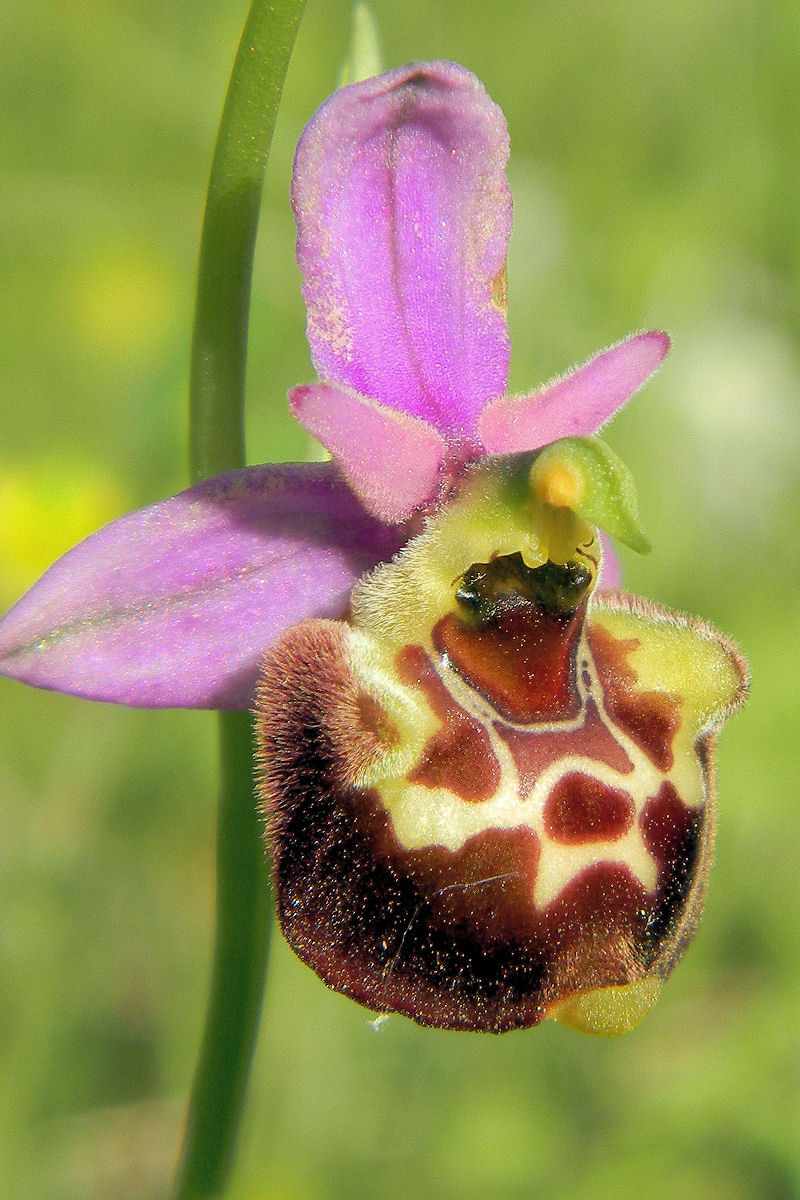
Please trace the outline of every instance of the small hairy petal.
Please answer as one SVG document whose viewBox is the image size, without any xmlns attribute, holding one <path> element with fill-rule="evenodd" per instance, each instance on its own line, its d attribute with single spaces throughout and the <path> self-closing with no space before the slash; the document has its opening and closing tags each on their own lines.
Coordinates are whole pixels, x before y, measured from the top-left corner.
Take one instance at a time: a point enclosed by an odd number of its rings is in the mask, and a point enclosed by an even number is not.
<svg viewBox="0 0 800 1200">
<path fill-rule="evenodd" d="M 587 436 L 595 433 L 631 398 L 663 361 L 670 345 L 669 337 L 663 332 L 648 332 L 632 336 L 600 353 L 584 365 L 529 396 L 518 397 L 504 396 L 494 400 L 482 411 L 478 424 L 478 434 L 487 454 L 503 454 L 531 450 L 568 436 Z"/>
<path fill-rule="evenodd" d="M 315 385 L 295 387 L 289 395 L 292 412 L 299 422 L 330 451 L 340 470 L 369 513 L 388 523 L 398 523 L 435 496 L 441 467 L 445 458 L 446 446 L 440 433 L 425 421 L 394 410 L 344 387 L 323 383 Z"/>
<path fill-rule="evenodd" d="M 0 622 L 0 673 L 34 685 L 96 699 L 147 707 L 249 708 L 262 656 L 283 630 L 311 616 L 340 617 L 345 611 L 353 582 L 365 571 L 396 552 L 403 540 L 400 531 L 377 522 L 365 512 L 332 463 L 253 467 L 216 476 L 169 499 L 124 516 L 90 537 L 61 558 Z"/>
<path fill-rule="evenodd" d="M 601 570 L 597 585 L 598 590 L 612 591 L 618 588 L 621 582 L 622 574 L 620 563 L 612 544 L 607 536 L 601 530 L 599 534 L 603 552 Z"/>
<path fill-rule="evenodd" d="M 452 441 L 471 436 L 482 404 L 505 391 L 509 356 L 503 292 L 504 262 L 511 221 L 511 201 L 504 173 L 509 144 L 504 118 L 474 75 L 451 63 L 415 64 L 337 91 L 315 115 L 300 140 L 295 161 L 292 200 L 298 227 L 298 260 L 302 271 L 312 359 L 321 378 L 345 384 L 396 409 L 427 420 Z"/>
</svg>

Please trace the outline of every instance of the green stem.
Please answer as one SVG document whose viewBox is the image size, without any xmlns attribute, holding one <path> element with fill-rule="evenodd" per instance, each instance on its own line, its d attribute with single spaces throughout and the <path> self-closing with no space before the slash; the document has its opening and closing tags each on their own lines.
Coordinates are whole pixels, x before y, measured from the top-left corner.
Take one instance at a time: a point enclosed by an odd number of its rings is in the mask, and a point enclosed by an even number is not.
<svg viewBox="0 0 800 1200">
<path fill-rule="evenodd" d="M 252 262 L 264 174 L 285 75 L 305 0 L 253 0 L 240 42 L 224 106 L 211 169 L 200 250 L 190 384 L 190 444 L 193 481 L 244 464 L 244 397 Z"/>
<path fill-rule="evenodd" d="M 252 790 L 251 732 L 249 714 L 224 713 L 220 715 L 221 784 L 217 838 L 217 880 L 216 935 L 211 987 L 204 1035 L 188 1111 L 183 1150 L 175 1196 L 183 1200 L 220 1195 L 231 1167 L 260 1015 L 272 921 L 272 897 Z"/>
<path fill-rule="evenodd" d="M 253 0 L 234 64 L 212 163 L 200 250 L 190 383 L 190 459 L 193 480 L 245 465 L 244 394 L 252 262 L 264 174 L 285 76 L 305 0 Z M 272 904 L 266 862 L 258 826 L 252 779 L 252 736 L 248 714 L 223 712 L 219 717 L 221 778 L 217 841 L 217 896 L 214 958 L 206 1024 L 189 1106 L 174 1200 L 192 1200 L 221 1195 L 231 1167 L 261 1009 L 272 920 Z"/>
</svg>

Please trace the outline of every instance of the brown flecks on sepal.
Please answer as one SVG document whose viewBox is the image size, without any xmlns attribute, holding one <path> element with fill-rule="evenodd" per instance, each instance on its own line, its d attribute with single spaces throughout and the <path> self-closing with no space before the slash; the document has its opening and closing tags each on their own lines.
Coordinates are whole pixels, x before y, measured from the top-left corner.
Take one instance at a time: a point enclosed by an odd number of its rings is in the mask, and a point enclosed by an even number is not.
<svg viewBox="0 0 800 1200">
<path fill-rule="evenodd" d="M 506 318 L 508 313 L 507 292 L 507 270 L 504 262 L 503 268 L 493 277 L 491 285 L 492 297 L 491 301 L 495 308 Z"/>
</svg>

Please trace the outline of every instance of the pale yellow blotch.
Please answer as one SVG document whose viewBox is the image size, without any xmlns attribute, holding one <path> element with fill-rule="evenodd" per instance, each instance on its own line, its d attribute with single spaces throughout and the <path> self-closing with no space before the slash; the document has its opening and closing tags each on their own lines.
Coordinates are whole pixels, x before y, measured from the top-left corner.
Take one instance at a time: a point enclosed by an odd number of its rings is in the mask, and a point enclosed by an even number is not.
<svg viewBox="0 0 800 1200">
<path fill-rule="evenodd" d="M 535 905 L 541 910 L 551 902 L 584 870 L 600 863 L 610 863 L 628 868 L 632 876 L 640 882 L 646 891 L 653 892 L 657 883 L 657 867 L 644 842 L 638 822 L 621 838 L 611 841 L 582 843 L 569 846 L 554 840 L 547 834 L 542 817 L 537 812 L 536 829 L 541 849 L 533 897 Z M 643 807 L 644 801 L 637 796 L 637 809 Z M 601 771 L 595 768 L 593 773 L 600 778 Z"/>
<path fill-rule="evenodd" d="M 659 977 L 650 976 L 627 985 L 594 989 L 577 994 L 552 1010 L 548 1016 L 578 1032 L 599 1037 L 618 1037 L 637 1027 L 653 1007 L 658 997 L 662 981 Z"/>
<path fill-rule="evenodd" d="M 506 319 L 508 315 L 507 292 L 507 272 L 505 262 L 501 269 L 491 282 L 491 303 Z"/>
</svg>

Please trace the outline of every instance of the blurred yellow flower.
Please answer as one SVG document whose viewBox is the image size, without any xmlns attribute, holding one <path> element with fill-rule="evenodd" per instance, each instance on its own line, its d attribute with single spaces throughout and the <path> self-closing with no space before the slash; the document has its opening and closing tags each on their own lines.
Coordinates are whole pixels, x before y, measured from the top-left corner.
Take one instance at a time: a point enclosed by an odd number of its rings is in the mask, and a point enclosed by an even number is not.
<svg viewBox="0 0 800 1200">
<path fill-rule="evenodd" d="M 5 607 L 13 603 L 50 564 L 73 545 L 130 507 L 130 499 L 120 480 L 95 464 L 51 458 L 33 462 L 0 465 L 0 606 Z"/>
<path fill-rule="evenodd" d="M 126 354 L 144 349 L 161 339 L 173 327 L 178 311 L 178 279 L 174 267 L 165 257 L 145 248 L 133 246 L 111 246 L 83 264 L 69 283 L 69 306 L 78 332 L 88 345 L 108 354 Z"/>
</svg>

